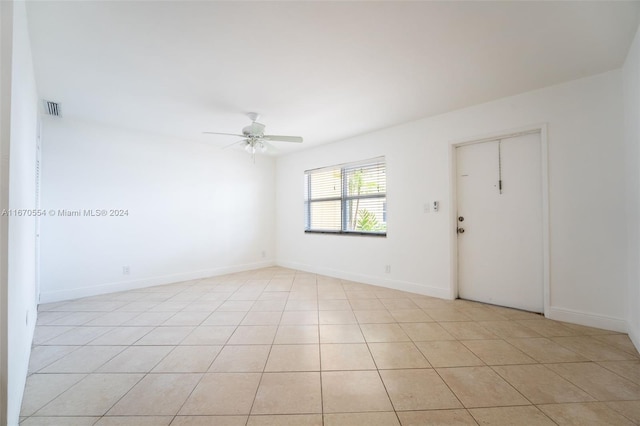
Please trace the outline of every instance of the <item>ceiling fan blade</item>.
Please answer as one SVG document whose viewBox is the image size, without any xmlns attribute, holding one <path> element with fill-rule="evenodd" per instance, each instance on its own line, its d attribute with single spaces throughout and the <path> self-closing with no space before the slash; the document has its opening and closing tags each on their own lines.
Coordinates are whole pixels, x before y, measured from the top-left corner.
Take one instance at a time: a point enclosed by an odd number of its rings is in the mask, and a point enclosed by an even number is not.
<svg viewBox="0 0 640 426">
<path fill-rule="evenodd" d="M 238 144 L 245 142 L 246 142 L 246 139 L 242 139 L 244 140 L 237 141 L 233 143 L 220 148 L 221 149 L 226 149 Z"/>
<path fill-rule="evenodd" d="M 222 133 L 218 132 L 203 132 L 203 134 L 221 135 L 230 136 L 241 137 L 245 137 L 245 135 L 239 134 Z"/>
<path fill-rule="evenodd" d="M 299 143 L 303 142 L 303 138 L 298 136 L 291 136 L 271 135 L 264 135 L 262 138 L 266 140 L 272 141 L 291 142 Z"/>
</svg>

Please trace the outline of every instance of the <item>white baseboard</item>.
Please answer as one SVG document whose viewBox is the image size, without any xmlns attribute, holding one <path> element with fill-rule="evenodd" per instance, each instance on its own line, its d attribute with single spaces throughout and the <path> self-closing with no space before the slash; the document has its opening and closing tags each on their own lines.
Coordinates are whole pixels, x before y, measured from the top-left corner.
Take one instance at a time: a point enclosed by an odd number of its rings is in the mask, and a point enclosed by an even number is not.
<svg viewBox="0 0 640 426">
<path fill-rule="evenodd" d="M 278 261 L 264 261 L 258 262 L 162 276 L 150 277 L 137 280 L 115 282 L 86 287 L 40 293 L 40 303 L 50 303 L 117 292 L 204 278 L 274 266 L 279 266 L 328 276 L 351 281 L 364 283 L 444 299 L 451 299 L 449 289 L 431 286 L 419 283 L 390 279 L 338 270 L 294 262 Z M 549 307 L 545 316 L 550 319 L 609 330 L 627 333 L 636 347 L 640 349 L 640 336 L 636 330 L 632 330 L 624 319 L 616 318 L 557 307 Z"/>
<path fill-rule="evenodd" d="M 611 317 L 564 308 L 556 307 L 549 307 L 545 316 L 550 319 L 587 326 L 619 332 L 626 333 L 628 328 L 626 320 Z"/>
<path fill-rule="evenodd" d="M 263 261 L 254 263 L 236 265 L 227 267 L 222 267 L 197 271 L 145 278 L 136 280 L 124 281 L 101 284 L 93 286 L 75 288 L 49 292 L 40 292 L 40 303 L 50 303 L 87 297 L 160 285 L 170 284 L 172 283 L 204 278 L 274 266 L 276 262 L 270 261 Z"/>
<path fill-rule="evenodd" d="M 628 335 L 630 339 L 638 351 L 640 352 L 640 336 L 637 329 L 630 325 L 628 325 L 627 329 Z"/>
<path fill-rule="evenodd" d="M 445 299 L 451 299 L 449 289 L 430 286 L 423 284 L 405 281 L 382 278 L 363 274 L 359 274 L 311 265 L 284 261 L 278 261 L 276 265 L 292 269 L 319 274 L 336 278 L 384 287 L 392 289 L 410 292 L 427 296 Z"/>
</svg>

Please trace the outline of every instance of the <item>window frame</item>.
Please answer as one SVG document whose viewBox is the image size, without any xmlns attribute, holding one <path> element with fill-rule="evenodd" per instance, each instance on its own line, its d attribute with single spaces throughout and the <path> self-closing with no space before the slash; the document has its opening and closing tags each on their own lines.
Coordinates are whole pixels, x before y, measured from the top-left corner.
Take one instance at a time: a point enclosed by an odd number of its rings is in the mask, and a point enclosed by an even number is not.
<svg viewBox="0 0 640 426">
<path fill-rule="evenodd" d="M 382 212 L 385 225 L 386 223 L 388 202 L 387 197 L 386 177 L 387 167 L 385 156 L 381 156 L 370 159 L 307 170 L 304 171 L 304 211 L 305 217 L 304 232 L 308 234 L 325 234 L 359 236 L 386 237 L 388 232 L 386 225 L 384 231 L 374 231 L 348 230 L 348 204 L 354 200 L 383 199 L 383 208 Z M 381 163 L 384 167 L 385 179 L 385 191 L 382 193 L 368 194 L 356 196 L 348 194 L 348 171 L 360 168 L 373 166 Z M 313 203 L 332 202 L 338 201 L 340 204 L 340 230 L 324 229 L 311 229 L 311 207 Z M 339 196 L 335 196 L 312 199 L 311 194 L 311 175 L 322 171 L 339 171 L 341 188 Z"/>
</svg>

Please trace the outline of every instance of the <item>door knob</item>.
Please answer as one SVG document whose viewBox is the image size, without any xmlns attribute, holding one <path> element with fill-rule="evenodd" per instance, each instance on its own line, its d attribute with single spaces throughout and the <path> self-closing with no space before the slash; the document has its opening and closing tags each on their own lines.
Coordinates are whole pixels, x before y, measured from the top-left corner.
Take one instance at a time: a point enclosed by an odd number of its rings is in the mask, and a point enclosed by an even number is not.
<svg viewBox="0 0 640 426">
<path fill-rule="evenodd" d="M 459 222 L 463 222 L 464 221 L 464 217 L 463 216 L 459 216 L 458 219 Z"/>
<path fill-rule="evenodd" d="M 457 228 L 457 233 L 460 234 L 464 233 L 465 232 L 464 228 Z"/>
</svg>

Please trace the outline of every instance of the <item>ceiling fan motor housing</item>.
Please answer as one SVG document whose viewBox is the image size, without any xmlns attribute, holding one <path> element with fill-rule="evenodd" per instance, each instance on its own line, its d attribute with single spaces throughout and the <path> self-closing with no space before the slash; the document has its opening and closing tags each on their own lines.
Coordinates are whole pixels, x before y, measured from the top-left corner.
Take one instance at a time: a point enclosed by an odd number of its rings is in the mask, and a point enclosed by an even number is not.
<svg viewBox="0 0 640 426">
<path fill-rule="evenodd" d="M 264 136 L 265 125 L 262 124 L 257 122 L 253 122 L 252 124 L 245 127 L 244 127 L 242 131 L 245 136 L 255 138 L 260 138 Z"/>
</svg>

